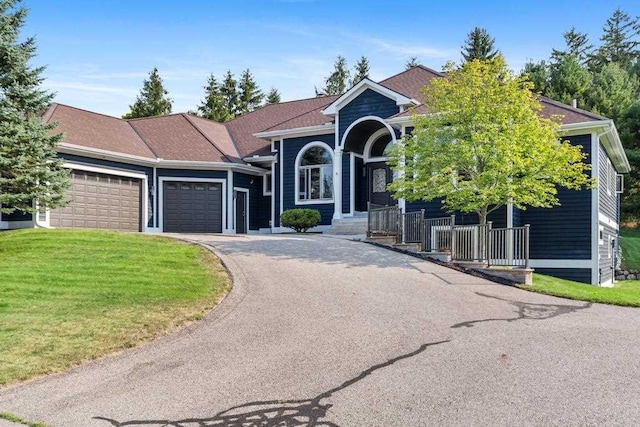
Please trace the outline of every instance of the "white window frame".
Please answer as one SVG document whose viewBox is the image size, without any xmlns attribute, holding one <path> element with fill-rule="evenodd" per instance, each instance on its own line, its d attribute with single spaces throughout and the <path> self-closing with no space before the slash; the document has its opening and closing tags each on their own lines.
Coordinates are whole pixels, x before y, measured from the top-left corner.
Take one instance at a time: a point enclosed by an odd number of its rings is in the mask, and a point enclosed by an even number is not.
<svg viewBox="0 0 640 427">
<path fill-rule="evenodd" d="M 622 174 L 616 174 L 616 194 L 623 194 L 624 190 L 624 175 Z"/>
<path fill-rule="evenodd" d="M 295 205 L 301 205 L 326 204 L 333 204 L 335 196 L 335 168 L 334 153 L 329 145 L 321 141 L 313 141 L 303 146 L 298 153 L 295 160 L 295 180 L 294 184 L 295 198 Z M 300 186 L 300 176 L 301 170 L 308 171 L 310 175 L 310 169 L 319 169 L 321 178 L 323 175 L 321 170 L 331 168 L 331 172 L 333 187 L 331 190 L 332 196 L 331 198 L 314 199 L 304 199 L 300 198 L 301 191 Z M 331 164 L 321 164 L 317 165 L 301 166 L 302 158 L 307 151 L 315 147 L 319 147 L 325 149 L 331 157 Z M 320 195 L 324 193 L 323 188 L 324 184 L 322 178 L 320 181 Z"/>
<path fill-rule="evenodd" d="M 271 172 L 267 172 L 263 177 L 263 195 L 266 196 L 270 196 L 274 193 L 272 193 L 273 183 L 273 177 Z M 269 187 L 267 184 L 267 177 L 269 177 L 271 181 L 271 185 Z"/>
</svg>

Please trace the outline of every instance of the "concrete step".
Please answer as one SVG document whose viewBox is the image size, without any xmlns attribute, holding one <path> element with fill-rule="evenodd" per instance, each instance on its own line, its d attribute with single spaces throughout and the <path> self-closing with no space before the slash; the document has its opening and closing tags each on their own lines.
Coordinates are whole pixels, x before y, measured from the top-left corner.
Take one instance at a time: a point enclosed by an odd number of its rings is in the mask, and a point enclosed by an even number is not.
<svg viewBox="0 0 640 427">
<path fill-rule="evenodd" d="M 367 216 L 363 217 L 352 217 L 332 220 L 332 224 L 330 229 L 325 233 L 330 234 L 353 235 L 359 235 L 366 234 L 367 230 Z"/>
</svg>

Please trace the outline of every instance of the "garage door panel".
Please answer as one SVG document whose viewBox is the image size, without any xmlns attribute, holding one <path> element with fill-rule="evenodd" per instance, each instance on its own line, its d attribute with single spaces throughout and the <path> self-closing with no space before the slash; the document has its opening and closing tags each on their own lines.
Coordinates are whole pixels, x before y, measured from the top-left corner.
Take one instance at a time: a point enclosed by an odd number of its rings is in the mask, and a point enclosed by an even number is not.
<svg viewBox="0 0 640 427">
<path fill-rule="evenodd" d="M 133 178 L 79 171 L 73 171 L 71 175 L 71 185 L 66 197 L 72 202 L 63 208 L 52 210 L 50 216 L 50 224 L 55 227 L 82 228 L 98 228 L 127 231 L 140 231 L 140 200 L 141 180 Z"/>
<path fill-rule="evenodd" d="M 170 232 L 222 232 L 222 184 L 217 183 L 165 182 L 163 186 L 163 230 Z"/>
</svg>

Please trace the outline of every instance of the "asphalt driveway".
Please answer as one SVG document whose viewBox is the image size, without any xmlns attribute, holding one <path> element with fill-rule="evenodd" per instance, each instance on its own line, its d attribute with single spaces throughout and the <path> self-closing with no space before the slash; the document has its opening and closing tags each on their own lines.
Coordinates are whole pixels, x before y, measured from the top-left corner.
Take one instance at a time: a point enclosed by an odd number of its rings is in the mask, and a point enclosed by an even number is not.
<svg viewBox="0 0 640 427">
<path fill-rule="evenodd" d="M 235 286 L 228 298 L 203 321 L 153 343 L 59 374 L 0 391 L 0 412 L 7 411 L 55 426 L 321 426 L 526 425 L 638 425 L 640 418 L 640 310 L 564 300 L 499 285 L 423 261 L 366 244 L 310 235 L 229 237 L 212 235 L 187 237 L 212 245 L 234 275 Z"/>
</svg>

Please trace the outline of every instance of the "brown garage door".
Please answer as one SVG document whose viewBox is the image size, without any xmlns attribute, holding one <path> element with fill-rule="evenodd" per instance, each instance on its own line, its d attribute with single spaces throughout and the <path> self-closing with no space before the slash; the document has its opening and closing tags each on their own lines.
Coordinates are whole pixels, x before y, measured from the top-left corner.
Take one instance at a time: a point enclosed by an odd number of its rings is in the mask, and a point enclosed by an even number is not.
<svg viewBox="0 0 640 427">
<path fill-rule="evenodd" d="M 132 178 L 74 170 L 71 174 L 71 186 L 66 196 L 71 202 L 63 208 L 52 210 L 50 214 L 50 225 L 55 227 L 72 228 L 95 228 L 128 231 L 140 231 L 140 199 L 141 179 Z"/>
<path fill-rule="evenodd" d="M 165 182 L 163 188 L 163 232 L 217 233 L 222 232 L 222 184 L 218 183 L 182 182 Z"/>
</svg>

